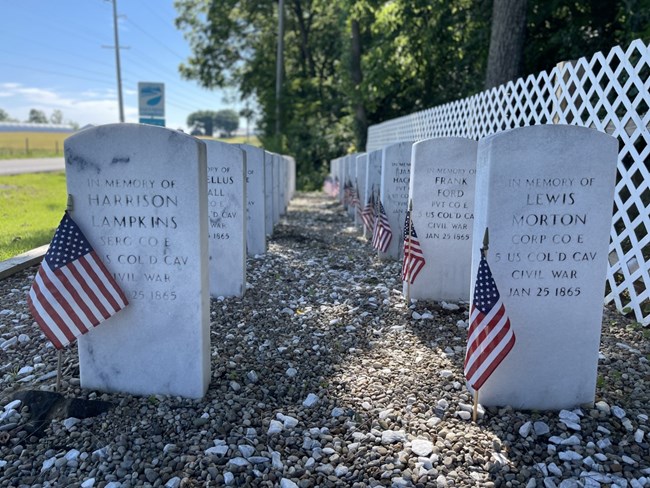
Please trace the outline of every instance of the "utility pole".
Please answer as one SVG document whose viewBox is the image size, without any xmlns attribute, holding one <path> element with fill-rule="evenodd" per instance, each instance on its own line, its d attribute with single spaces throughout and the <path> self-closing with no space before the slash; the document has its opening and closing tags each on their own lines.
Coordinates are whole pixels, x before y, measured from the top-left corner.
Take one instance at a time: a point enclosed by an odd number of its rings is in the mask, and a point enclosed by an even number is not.
<svg viewBox="0 0 650 488">
<path fill-rule="evenodd" d="M 278 39 L 277 50 L 276 73 L 276 125 L 275 130 L 276 136 L 280 136 L 281 132 L 281 102 L 282 80 L 284 32 L 284 0 L 278 0 Z"/>
<path fill-rule="evenodd" d="M 116 64 L 118 96 L 119 114 L 119 119 L 122 124 L 124 121 L 124 110 L 123 105 L 122 84 L 121 80 L 120 49 L 118 31 L 118 20 L 116 0 L 107 0 L 112 2 L 113 10 L 114 44 Z M 101 46 L 105 48 L 113 48 L 113 46 Z"/>
</svg>

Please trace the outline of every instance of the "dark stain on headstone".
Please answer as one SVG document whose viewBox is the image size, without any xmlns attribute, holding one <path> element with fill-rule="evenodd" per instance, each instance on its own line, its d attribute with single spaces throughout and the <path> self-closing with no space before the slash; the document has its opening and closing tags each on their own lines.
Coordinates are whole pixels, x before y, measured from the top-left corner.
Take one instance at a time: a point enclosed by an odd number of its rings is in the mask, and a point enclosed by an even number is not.
<svg viewBox="0 0 650 488">
<path fill-rule="evenodd" d="M 97 163 L 92 162 L 80 155 L 72 152 L 69 148 L 65 148 L 65 159 L 67 168 L 73 168 L 79 171 L 94 170 L 94 172 L 98 174 L 101 173 L 101 168 Z"/>
<path fill-rule="evenodd" d="M 111 160 L 111 164 L 128 164 L 130 161 L 130 157 L 126 156 L 116 156 Z"/>
</svg>

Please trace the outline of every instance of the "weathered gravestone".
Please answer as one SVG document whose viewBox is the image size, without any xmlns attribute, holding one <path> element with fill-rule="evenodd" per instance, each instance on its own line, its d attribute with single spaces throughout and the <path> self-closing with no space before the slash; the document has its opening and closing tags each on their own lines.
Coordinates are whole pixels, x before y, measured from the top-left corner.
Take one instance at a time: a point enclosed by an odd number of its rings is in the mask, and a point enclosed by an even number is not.
<svg viewBox="0 0 650 488">
<path fill-rule="evenodd" d="M 130 304 L 106 323 L 78 339 L 80 377 L 83 388 L 143 395 L 158 394 L 200 398 L 206 393 L 210 377 L 210 346 L 209 325 L 207 177 L 205 146 L 203 142 L 179 132 L 147 125 L 115 124 L 86 129 L 65 140 L 66 175 L 69 194 L 73 197 L 74 207 L 72 215 L 126 294 Z"/>
<path fill-rule="evenodd" d="M 281 204 L 281 196 L 280 192 L 281 180 L 281 170 L 280 166 L 281 158 L 278 154 L 272 153 L 273 181 L 273 221 L 274 225 L 279 222 L 282 209 Z"/>
<path fill-rule="evenodd" d="M 266 235 L 270 237 L 273 233 L 274 225 L 273 194 L 273 154 L 265 150 L 265 157 L 264 161 L 265 169 L 265 186 L 264 190 L 265 198 L 265 227 Z"/>
<path fill-rule="evenodd" d="M 358 208 L 355 212 L 355 225 L 358 227 L 363 227 L 363 221 L 361 217 L 361 212 L 364 206 L 364 202 L 363 200 L 365 193 L 366 176 L 368 168 L 368 153 L 364 153 L 357 156 L 356 161 L 356 173 L 355 177 L 356 187 L 358 193 L 357 196 L 359 201 Z"/>
<path fill-rule="evenodd" d="M 356 206 L 354 201 L 356 197 L 357 183 L 356 179 L 357 169 L 357 158 L 358 154 L 356 153 L 347 156 L 348 182 L 349 180 L 349 196 L 347 210 L 348 215 L 354 222 L 356 210 Z"/>
<path fill-rule="evenodd" d="M 371 199 L 371 195 L 375 200 L 379 195 L 379 191 L 381 183 L 382 151 L 383 150 L 379 149 L 368 153 L 368 167 L 366 173 L 366 179 L 364 187 L 363 205 L 365 206 Z M 372 232 L 372 230 L 368 231 L 364 226 L 364 236 L 369 236 Z"/>
<path fill-rule="evenodd" d="M 265 224 L 266 220 L 265 203 L 265 154 L 263 149 L 245 144 L 242 144 L 237 146 L 246 153 L 246 170 L 247 222 L 247 253 L 251 256 L 263 254 L 266 252 L 266 237 Z"/>
<path fill-rule="evenodd" d="M 404 283 L 404 293 L 415 299 L 467 301 L 470 296 L 472 243 L 477 142 L 470 139 L 449 137 L 424 140 L 413 145 L 410 173 L 410 187 L 409 194 L 413 204 L 412 223 L 420 248 L 426 262 L 411 284 Z"/>
<path fill-rule="evenodd" d="M 574 126 L 543 125 L 516 129 L 494 135 L 480 141 L 478 151 L 472 279 L 476 278 L 481 244 L 485 229 L 489 228 L 489 250 L 487 259 L 517 340 L 509 354 L 481 388 L 479 400 L 483 405 L 508 405 L 522 409 L 562 409 L 594 401 L 599 347 L 618 146 L 614 138 L 594 130 Z"/>
<path fill-rule="evenodd" d="M 382 150 L 381 202 L 385 210 L 392 233 L 392 239 L 386 252 L 378 251 L 379 259 L 393 259 L 398 260 L 402 254 L 403 248 L 403 231 L 408 203 L 409 181 L 411 153 L 412 142 L 401 142 L 386 146 Z"/>
<path fill-rule="evenodd" d="M 296 162 L 294 157 L 288 155 L 284 157 L 287 159 L 288 167 L 288 194 L 287 205 L 293 198 L 295 194 L 296 188 Z"/>
<path fill-rule="evenodd" d="M 207 150 L 209 221 L 209 259 L 210 293 L 211 297 L 228 296 L 244 296 L 246 281 L 246 241 L 247 205 L 245 176 L 247 167 L 245 153 L 236 146 L 216 141 L 206 141 Z"/>
</svg>

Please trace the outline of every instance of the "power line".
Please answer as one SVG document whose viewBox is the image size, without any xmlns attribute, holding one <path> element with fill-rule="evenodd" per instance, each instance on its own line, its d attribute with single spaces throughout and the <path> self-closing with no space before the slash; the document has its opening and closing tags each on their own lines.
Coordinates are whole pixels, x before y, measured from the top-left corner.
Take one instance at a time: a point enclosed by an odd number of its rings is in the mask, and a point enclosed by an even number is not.
<svg viewBox="0 0 650 488">
<path fill-rule="evenodd" d="M 112 82 L 102 79 L 90 78 L 82 76 L 77 75 L 73 75 L 50 70 L 46 70 L 25 66 L 16 65 L 9 63 L 3 63 L 3 66 L 14 67 L 12 68 L 22 69 L 30 71 L 39 72 L 47 74 L 60 76 L 77 79 L 78 80 L 83 80 L 97 82 L 107 84 L 112 84 Z"/>
</svg>

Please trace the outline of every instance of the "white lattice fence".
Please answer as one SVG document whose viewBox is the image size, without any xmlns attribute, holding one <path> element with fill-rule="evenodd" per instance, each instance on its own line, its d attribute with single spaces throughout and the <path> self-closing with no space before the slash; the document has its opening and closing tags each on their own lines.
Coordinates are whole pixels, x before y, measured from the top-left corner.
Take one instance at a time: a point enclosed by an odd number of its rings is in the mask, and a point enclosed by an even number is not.
<svg viewBox="0 0 650 488">
<path fill-rule="evenodd" d="M 639 322 L 650 326 L 650 235 L 650 166 L 649 162 L 650 136 L 648 129 L 650 122 L 650 47 L 637 39 L 625 50 L 617 46 L 607 54 L 598 53 L 589 59 L 581 58 L 574 62 L 560 64 L 549 73 L 544 72 L 514 81 L 467 98 L 371 126 L 368 131 L 368 151 L 399 141 L 409 140 L 416 141 L 435 137 L 458 136 L 478 139 L 497 132 L 517 127 L 542 124 L 568 124 L 584 126 L 609 133 L 620 141 L 617 182 L 611 235 L 606 303 L 614 301 L 620 312 L 632 311 Z"/>
</svg>

